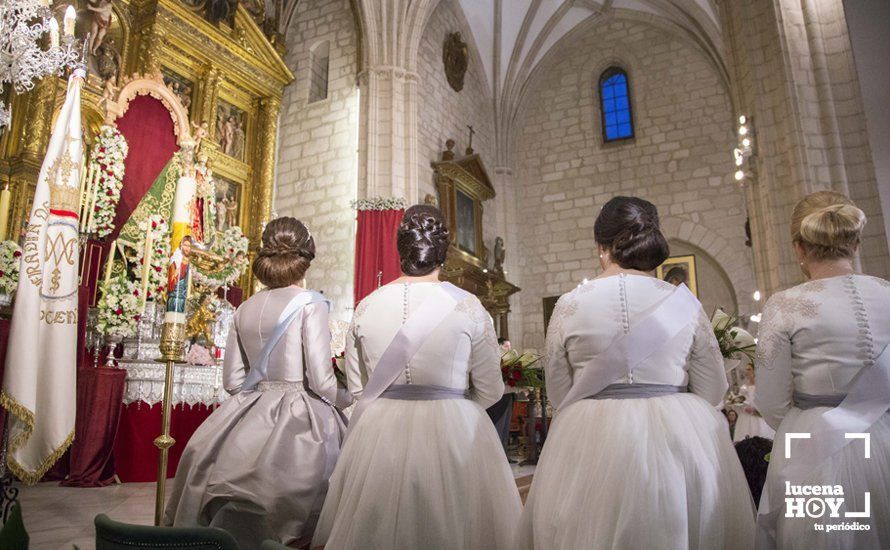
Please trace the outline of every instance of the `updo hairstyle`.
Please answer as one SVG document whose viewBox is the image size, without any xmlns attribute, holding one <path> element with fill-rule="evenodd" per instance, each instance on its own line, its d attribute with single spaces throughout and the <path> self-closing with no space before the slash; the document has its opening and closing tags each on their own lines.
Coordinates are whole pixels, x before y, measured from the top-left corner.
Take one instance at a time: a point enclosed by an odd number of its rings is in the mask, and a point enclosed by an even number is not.
<svg viewBox="0 0 890 550">
<path fill-rule="evenodd" d="M 253 274 L 265 285 L 270 288 L 279 288 L 289 286 L 301 281 L 315 256 L 315 243 L 307 227 L 300 221 L 292 217 L 280 217 L 269 222 L 263 231 L 261 247 L 253 264 Z"/>
<path fill-rule="evenodd" d="M 444 264 L 449 244 L 449 231 L 441 212 L 438 208 L 428 205 L 416 205 L 409 208 L 405 213 L 397 233 L 397 247 L 400 258 L 400 266 L 403 273 L 409 276 L 425 276 Z"/>
<path fill-rule="evenodd" d="M 664 262 L 669 256 L 669 245 L 660 229 L 657 209 L 651 202 L 635 197 L 618 196 L 608 201 L 603 207 L 594 225 L 594 234 L 596 242 L 608 252 L 613 262 L 625 269 L 633 269 L 647 272 L 653 270 Z"/>
<path fill-rule="evenodd" d="M 803 198 L 796 206 L 792 214 L 791 231 L 793 241 L 802 245 L 809 260 L 824 260 L 850 258 L 854 255 L 861 241 L 861 235 L 866 223 L 866 215 L 851 200 L 842 194 L 834 191 L 819 191 Z"/>
</svg>

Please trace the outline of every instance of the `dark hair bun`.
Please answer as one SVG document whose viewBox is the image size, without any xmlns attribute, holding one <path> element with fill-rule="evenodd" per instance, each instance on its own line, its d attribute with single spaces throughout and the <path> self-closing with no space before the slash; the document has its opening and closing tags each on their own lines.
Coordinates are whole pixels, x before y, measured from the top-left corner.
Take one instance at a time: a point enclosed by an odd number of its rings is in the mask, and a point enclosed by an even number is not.
<svg viewBox="0 0 890 550">
<path fill-rule="evenodd" d="M 438 208 L 428 205 L 416 205 L 411 207 L 405 212 L 397 234 L 397 247 L 400 258 L 400 265 L 403 273 L 410 276 L 421 276 L 429 274 L 445 262 L 449 243 L 449 230 L 441 213 Z"/>
<path fill-rule="evenodd" d="M 315 255 L 315 243 L 307 227 L 300 221 L 292 217 L 280 217 L 269 222 L 263 232 L 261 246 L 253 265 L 253 272 L 262 283 L 271 288 L 279 288 L 298 283 L 303 277 Z"/>
<path fill-rule="evenodd" d="M 641 271 L 652 271 L 669 257 L 669 246 L 660 229 L 657 210 L 653 203 L 640 198 L 619 196 L 612 199 L 604 205 L 595 223 L 594 232 L 597 243 L 609 251 L 612 260 L 625 269 L 635 269 Z"/>
</svg>

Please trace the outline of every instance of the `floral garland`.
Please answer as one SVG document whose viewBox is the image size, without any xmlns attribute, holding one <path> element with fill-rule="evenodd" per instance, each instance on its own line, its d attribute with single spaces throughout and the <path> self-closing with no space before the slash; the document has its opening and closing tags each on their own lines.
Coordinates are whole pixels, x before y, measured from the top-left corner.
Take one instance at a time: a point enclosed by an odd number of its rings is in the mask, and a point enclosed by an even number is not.
<svg viewBox="0 0 890 550">
<path fill-rule="evenodd" d="M 11 295 L 16 291 L 18 283 L 20 266 L 21 262 L 20 258 L 22 254 L 21 249 L 15 241 L 7 240 L 0 243 L 0 293 Z"/>
<path fill-rule="evenodd" d="M 110 234 L 114 229 L 113 223 L 123 184 L 122 180 L 124 176 L 124 162 L 128 153 L 128 144 L 123 136 L 115 126 L 103 125 L 97 138 L 89 168 L 90 184 L 96 186 L 95 197 L 91 227 L 96 233 L 97 238 L 102 238 Z"/>
<path fill-rule="evenodd" d="M 140 318 L 140 292 L 136 283 L 127 279 L 126 274 L 122 274 L 100 284 L 101 296 L 98 303 L 97 329 L 101 333 L 107 335 L 115 335 L 123 337 L 129 337 L 135 335 L 138 322 Z"/>
<path fill-rule="evenodd" d="M 354 200 L 350 202 L 350 206 L 355 209 L 360 211 L 373 210 L 402 210 L 406 209 L 408 205 L 406 199 L 399 197 L 374 197 L 358 200 Z"/>
<path fill-rule="evenodd" d="M 147 233 L 149 224 L 151 225 L 152 243 L 151 256 L 149 260 L 149 279 L 146 300 L 152 300 L 165 293 L 167 281 L 165 268 L 170 257 L 170 242 L 169 227 L 164 216 L 158 214 L 154 214 L 138 225 L 143 234 Z M 144 246 L 137 247 L 136 264 L 142 266 L 144 262 Z"/>
<path fill-rule="evenodd" d="M 227 260 L 225 269 L 216 273 L 203 273 L 194 263 L 194 280 L 198 283 L 211 288 L 217 288 L 230 285 L 240 277 L 249 264 L 247 253 L 248 249 L 248 240 L 238 225 L 227 229 L 223 232 L 217 234 L 217 239 L 211 247 L 211 252 Z"/>
</svg>

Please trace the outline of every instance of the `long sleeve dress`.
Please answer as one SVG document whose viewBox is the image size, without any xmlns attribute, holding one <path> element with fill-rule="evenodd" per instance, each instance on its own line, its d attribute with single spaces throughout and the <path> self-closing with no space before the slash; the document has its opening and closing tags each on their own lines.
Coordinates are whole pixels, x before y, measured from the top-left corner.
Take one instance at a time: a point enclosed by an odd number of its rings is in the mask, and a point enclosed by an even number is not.
<svg viewBox="0 0 890 550">
<path fill-rule="evenodd" d="M 810 474 L 802 484 L 841 486 L 845 500 L 838 518 L 785 518 L 785 433 L 809 433 L 818 417 L 830 409 L 824 406 L 806 407 L 801 396 L 844 396 L 852 381 L 861 370 L 871 367 L 890 341 L 890 282 L 859 274 L 811 281 L 774 295 L 766 304 L 758 337 L 758 387 L 755 404 L 768 424 L 777 430 L 764 490 L 774 505 L 782 509 L 775 522 L 760 516 L 761 527 L 773 533 L 778 547 L 792 549 L 889 548 L 890 541 L 890 414 L 886 413 L 870 429 L 870 459 L 863 459 L 864 443 L 854 440 Z M 815 531 L 814 524 L 854 523 L 870 525 L 868 530 Z M 870 518 L 846 518 L 844 512 L 861 512 L 864 508 L 864 493 L 870 493 Z"/>
<path fill-rule="evenodd" d="M 545 371 L 548 396 L 558 411 L 542 453 L 523 514 L 516 547 L 549 550 L 651 548 L 748 549 L 753 546 L 754 512 L 751 494 L 722 417 L 714 407 L 721 402 L 728 385 L 717 343 L 704 312 L 616 383 L 636 386 L 648 384 L 687 388 L 688 392 L 641 398 L 608 398 L 582 399 L 563 408 L 561 404 L 581 372 L 620 337 L 632 329 L 676 289 L 671 284 L 650 277 L 623 274 L 592 280 L 563 296 L 557 303 L 548 329 Z"/>
<path fill-rule="evenodd" d="M 382 397 L 372 402 L 351 430 L 334 473 L 312 547 L 324 544 L 326 549 L 443 549 L 490 550 L 509 549 L 521 506 L 518 491 L 501 443 L 485 408 L 499 400 L 505 390 L 499 366 L 500 355 L 490 317 L 476 297 L 470 296 L 460 302 L 431 333 L 392 386 L 433 386 L 469 392 L 467 398 L 428 400 L 407 400 Z M 358 399 L 384 351 L 405 321 L 434 292 L 442 292 L 435 282 L 385 285 L 360 302 L 347 337 L 346 355 L 348 386 Z"/>
<path fill-rule="evenodd" d="M 212 413 L 192 436 L 182 455 L 166 510 L 165 524 L 179 526 L 212 526 L 221 528 L 233 534 L 242 548 L 257 548 L 264 539 L 276 539 L 288 543 L 311 537 L 345 433 L 345 424 L 332 404 L 346 406 L 352 400 L 344 390 L 339 392 L 332 367 L 327 302 L 316 302 L 305 306 L 272 351 L 265 379 L 253 391 L 241 391 L 252 361 L 256 361 L 266 341 L 273 334 L 283 310 L 297 294 L 307 291 L 293 286 L 261 292 L 247 300 L 235 312 L 233 329 L 229 334 L 224 369 L 224 388 L 233 395 Z"/>
</svg>

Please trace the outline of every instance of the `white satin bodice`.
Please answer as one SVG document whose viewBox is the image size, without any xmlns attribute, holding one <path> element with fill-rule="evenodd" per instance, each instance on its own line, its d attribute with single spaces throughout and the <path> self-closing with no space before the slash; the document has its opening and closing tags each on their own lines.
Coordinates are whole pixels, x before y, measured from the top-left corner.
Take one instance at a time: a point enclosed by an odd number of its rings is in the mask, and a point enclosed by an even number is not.
<svg viewBox="0 0 890 550">
<path fill-rule="evenodd" d="M 811 281 L 776 294 L 769 299 L 765 307 L 758 337 L 756 406 L 768 423 L 775 428 L 792 406 L 794 391 L 812 395 L 843 395 L 852 380 L 861 369 L 871 365 L 890 341 L 890 281 L 863 275 L 849 275 Z"/>
<path fill-rule="evenodd" d="M 477 298 L 470 295 L 454 309 L 423 343 L 416 354 L 405 367 L 394 384 L 408 384 L 429 385 L 471 390 L 471 398 L 484 407 L 489 406 L 502 397 L 504 388 L 500 368 L 500 354 L 491 318 Z M 380 358 L 402 325 L 432 292 L 441 292 L 435 282 L 384 285 L 364 299 L 357 307 L 347 337 L 346 350 L 347 378 L 350 391 L 358 397 Z"/>
<path fill-rule="evenodd" d="M 676 289 L 670 284 L 651 277 L 621 274 L 587 282 L 559 299 L 548 327 L 546 373 L 548 396 L 557 406 L 567 394 L 580 370 L 588 367 L 595 356 L 603 352 L 620 336 L 626 333 L 649 314 Z M 699 316 L 670 341 L 661 343 L 656 352 L 615 383 L 640 383 L 685 386 L 714 405 L 721 401 L 727 387 L 721 355 L 706 315 L 701 310 Z"/>
</svg>

